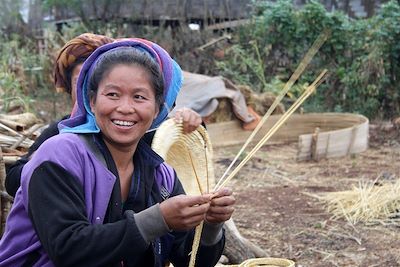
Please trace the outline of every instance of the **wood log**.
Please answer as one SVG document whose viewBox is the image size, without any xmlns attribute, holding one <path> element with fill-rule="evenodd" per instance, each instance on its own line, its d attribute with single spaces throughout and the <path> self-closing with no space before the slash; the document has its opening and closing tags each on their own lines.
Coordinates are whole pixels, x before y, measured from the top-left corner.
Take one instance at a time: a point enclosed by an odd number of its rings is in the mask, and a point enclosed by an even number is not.
<svg viewBox="0 0 400 267">
<path fill-rule="evenodd" d="M 223 253 L 229 260 L 229 264 L 237 264 L 251 258 L 257 258 L 266 257 L 267 253 L 264 250 L 241 235 L 234 222 L 232 218 L 226 222 L 224 226 L 225 230 L 226 241 L 225 246 Z"/>
</svg>

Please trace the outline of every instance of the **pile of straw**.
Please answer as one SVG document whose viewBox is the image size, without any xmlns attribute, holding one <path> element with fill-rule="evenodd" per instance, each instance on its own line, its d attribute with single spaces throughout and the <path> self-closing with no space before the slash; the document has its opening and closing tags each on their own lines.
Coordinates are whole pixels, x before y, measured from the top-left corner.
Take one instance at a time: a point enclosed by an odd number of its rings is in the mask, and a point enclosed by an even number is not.
<svg viewBox="0 0 400 267">
<path fill-rule="evenodd" d="M 333 216 L 334 219 L 344 218 L 353 224 L 359 223 L 393 225 L 400 225 L 400 179 L 394 182 L 377 183 L 378 179 L 374 181 L 364 182 L 360 182 L 358 187 L 354 187 L 353 190 L 338 192 L 331 192 L 317 198 L 326 203 L 327 209 Z"/>
</svg>

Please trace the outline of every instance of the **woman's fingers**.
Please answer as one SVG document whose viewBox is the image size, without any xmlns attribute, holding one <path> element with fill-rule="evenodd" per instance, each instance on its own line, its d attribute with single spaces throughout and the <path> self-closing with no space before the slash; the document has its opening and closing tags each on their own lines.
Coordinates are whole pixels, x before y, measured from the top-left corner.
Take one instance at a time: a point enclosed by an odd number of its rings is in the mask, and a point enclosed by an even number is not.
<svg viewBox="0 0 400 267">
<path fill-rule="evenodd" d="M 212 198 L 208 212 L 207 210 L 206 221 L 213 223 L 220 223 L 229 220 L 234 211 L 235 198 L 234 197 L 231 190 L 227 188 L 223 188 L 212 194 Z"/>
<path fill-rule="evenodd" d="M 192 228 L 200 223 L 204 219 L 205 215 L 210 207 L 210 195 L 200 196 L 194 196 L 178 195 L 180 196 L 173 197 L 161 203 L 160 206 L 161 212 L 168 226 L 172 229 L 180 230 L 184 230 Z"/>
<path fill-rule="evenodd" d="M 195 130 L 197 129 L 197 128 L 202 122 L 201 116 L 196 112 L 189 108 L 184 108 L 178 109 L 175 114 L 175 120 L 183 124 L 183 129 L 184 133 L 190 133 Z"/>
</svg>

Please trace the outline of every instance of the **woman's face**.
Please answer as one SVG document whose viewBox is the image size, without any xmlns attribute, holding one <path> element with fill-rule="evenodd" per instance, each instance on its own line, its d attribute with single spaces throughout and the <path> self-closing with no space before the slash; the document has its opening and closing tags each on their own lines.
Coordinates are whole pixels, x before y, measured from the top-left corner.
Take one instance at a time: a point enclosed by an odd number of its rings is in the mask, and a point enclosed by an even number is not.
<svg viewBox="0 0 400 267">
<path fill-rule="evenodd" d="M 150 74 L 142 67 L 134 65 L 121 65 L 114 66 L 108 74 L 100 81 L 96 97 L 92 97 L 90 103 L 92 111 L 95 115 L 96 121 L 102 133 L 106 143 L 116 148 L 130 150 L 135 148 L 140 139 L 150 127 L 154 119 L 158 114 L 158 110 L 155 99 L 155 93 L 150 82 Z"/>
</svg>

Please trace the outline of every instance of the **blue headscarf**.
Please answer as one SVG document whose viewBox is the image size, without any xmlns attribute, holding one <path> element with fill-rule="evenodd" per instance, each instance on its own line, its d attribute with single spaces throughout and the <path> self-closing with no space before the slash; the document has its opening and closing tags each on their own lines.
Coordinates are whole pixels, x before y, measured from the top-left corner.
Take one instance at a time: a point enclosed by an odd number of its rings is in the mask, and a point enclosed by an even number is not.
<svg viewBox="0 0 400 267">
<path fill-rule="evenodd" d="M 164 103 L 158 115 L 154 120 L 149 130 L 157 128 L 167 117 L 169 112 L 173 107 L 175 101 L 182 84 L 182 72 L 180 67 L 169 55 L 165 50 L 156 44 L 147 40 L 136 38 L 130 38 L 128 39 L 121 39 L 114 42 L 101 46 L 92 53 L 84 63 L 81 70 L 77 83 L 77 100 L 70 118 L 60 122 L 58 126 L 60 133 L 98 133 L 100 130 L 96 123 L 95 117 L 90 108 L 90 101 L 88 93 L 88 81 L 93 68 L 100 56 L 108 51 L 122 47 L 133 47 L 148 52 L 159 65 L 163 75 L 164 83 Z"/>
</svg>

